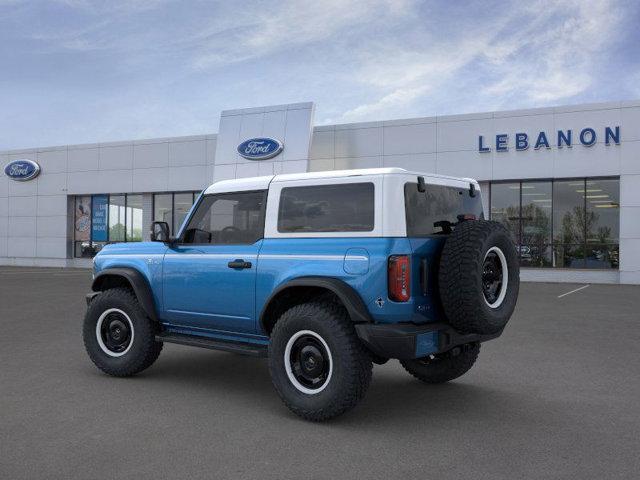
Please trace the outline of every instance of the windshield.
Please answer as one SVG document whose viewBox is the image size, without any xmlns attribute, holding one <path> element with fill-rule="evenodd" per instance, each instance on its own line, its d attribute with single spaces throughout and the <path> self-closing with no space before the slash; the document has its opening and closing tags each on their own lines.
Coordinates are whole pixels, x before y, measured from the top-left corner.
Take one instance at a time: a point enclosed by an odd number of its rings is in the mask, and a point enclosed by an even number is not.
<svg viewBox="0 0 640 480">
<path fill-rule="evenodd" d="M 418 237 L 445 233 L 458 222 L 458 215 L 472 215 L 479 219 L 484 219 L 480 192 L 476 190 L 475 196 L 471 197 L 469 189 L 448 186 L 425 184 L 426 192 L 419 192 L 417 182 L 407 182 L 404 188 L 407 236 Z"/>
</svg>

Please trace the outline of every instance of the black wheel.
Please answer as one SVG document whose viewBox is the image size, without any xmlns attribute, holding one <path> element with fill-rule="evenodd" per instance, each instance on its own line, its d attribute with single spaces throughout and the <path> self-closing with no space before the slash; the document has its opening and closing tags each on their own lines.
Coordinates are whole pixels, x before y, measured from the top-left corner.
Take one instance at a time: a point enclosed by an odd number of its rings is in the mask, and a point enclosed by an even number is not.
<svg viewBox="0 0 640 480">
<path fill-rule="evenodd" d="M 140 306 L 135 296 L 130 290 L 122 288 L 115 288 L 103 292 L 92 300 L 85 316 L 83 330 L 83 337 L 86 350 L 93 363 L 102 371 L 112 376 L 129 376 L 137 373 L 151 366 L 158 357 L 162 348 L 162 343 L 155 340 L 155 335 L 157 331 L 157 324 L 148 318 Z"/>
<path fill-rule="evenodd" d="M 278 320 L 272 332 L 269 348 L 269 367 L 273 383 L 279 395 L 288 408 L 303 418 L 314 421 L 323 421 L 341 414 L 354 407 L 364 396 L 371 380 L 372 368 L 371 358 L 360 342 L 346 311 L 342 306 L 328 300 L 297 305 L 286 311 Z"/>
<path fill-rule="evenodd" d="M 506 228 L 498 222 L 488 221 L 465 221 L 456 227 L 446 240 L 442 253 L 438 276 L 440 296 L 445 314 L 450 324 L 460 332 L 469 333 L 488 334 L 497 333 L 505 327 L 515 308 L 519 287 L 519 264 L 515 246 Z"/>
<path fill-rule="evenodd" d="M 461 376 L 469 370 L 474 364 L 478 356 L 480 348 L 480 343 L 473 343 L 456 347 L 450 351 L 441 354 L 428 356 L 420 359 L 402 360 L 400 362 L 405 369 L 412 375 L 423 382 L 430 383 L 443 383 L 452 380 Z"/>
</svg>

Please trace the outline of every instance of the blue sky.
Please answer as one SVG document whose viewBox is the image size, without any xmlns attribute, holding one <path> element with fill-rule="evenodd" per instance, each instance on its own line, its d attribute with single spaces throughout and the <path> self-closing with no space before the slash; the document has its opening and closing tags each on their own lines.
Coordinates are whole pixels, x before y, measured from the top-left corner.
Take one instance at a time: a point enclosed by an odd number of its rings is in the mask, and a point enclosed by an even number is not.
<svg viewBox="0 0 640 480">
<path fill-rule="evenodd" d="M 640 6 L 638 1 L 490 1 L 474 2 L 391 0 L 329 1 L 176 1 L 166 0 L 112 1 L 64 0 L 34 1 L 0 0 L 0 149 L 209 133 L 218 130 L 219 112 L 225 109 L 305 101 L 316 101 L 315 124 L 340 123 L 640 98 Z"/>
</svg>

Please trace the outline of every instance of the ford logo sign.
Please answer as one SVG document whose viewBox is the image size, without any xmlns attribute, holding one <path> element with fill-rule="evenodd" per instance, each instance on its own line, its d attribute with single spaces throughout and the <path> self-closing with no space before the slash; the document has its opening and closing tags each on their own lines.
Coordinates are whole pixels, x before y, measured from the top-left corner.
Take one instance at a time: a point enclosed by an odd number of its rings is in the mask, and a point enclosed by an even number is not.
<svg viewBox="0 0 640 480">
<path fill-rule="evenodd" d="M 41 170 L 39 164 L 31 160 L 25 159 L 13 161 L 6 165 L 4 171 L 7 176 L 13 180 L 20 181 L 27 181 L 37 177 Z"/>
<path fill-rule="evenodd" d="M 243 157 L 250 160 L 265 160 L 277 156 L 283 149 L 283 144 L 277 140 L 269 138 L 252 138 L 241 143 L 237 148 L 238 153 Z"/>
</svg>

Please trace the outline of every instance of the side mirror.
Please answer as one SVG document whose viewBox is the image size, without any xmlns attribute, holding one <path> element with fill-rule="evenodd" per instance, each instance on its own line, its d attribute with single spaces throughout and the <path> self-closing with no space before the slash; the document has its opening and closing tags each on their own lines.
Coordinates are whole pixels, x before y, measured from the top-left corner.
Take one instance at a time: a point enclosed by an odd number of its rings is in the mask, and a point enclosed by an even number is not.
<svg viewBox="0 0 640 480">
<path fill-rule="evenodd" d="M 167 243 L 170 239 L 169 226 L 167 222 L 161 221 L 155 221 L 151 223 L 150 236 L 151 241 L 155 241 Z"/>
</svg>

